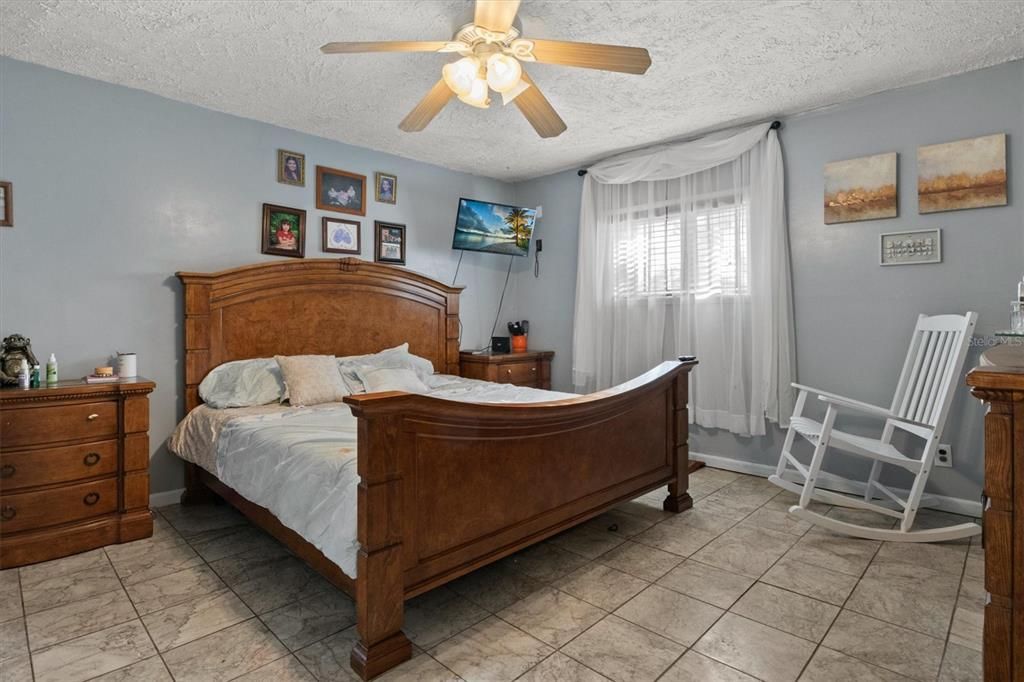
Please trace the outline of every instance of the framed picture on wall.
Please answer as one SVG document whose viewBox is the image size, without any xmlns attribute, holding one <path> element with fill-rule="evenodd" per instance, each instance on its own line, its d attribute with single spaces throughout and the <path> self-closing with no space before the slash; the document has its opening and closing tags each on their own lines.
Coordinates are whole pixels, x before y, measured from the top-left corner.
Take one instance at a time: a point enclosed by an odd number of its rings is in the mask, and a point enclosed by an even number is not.
<svg viewBox="0 0 1024 682">
<path fill-rule="evenodd" d="M 328 167 L 317 166 L 316 205 L 318 209 L 365 216 L 366 176 Z"/>
<path fill-rule="evenodd" d="M 375 193 L 376 201 L 382 203 L 397 204 L 397 176 L 380 172 L 375 172 Z"/>
<path fill-rule="evenodd" d="M 941 229 L 884 233 L 880 234 L 880 266 L 920 264 L 942 263 L 941 237 Z"/>
<path fill-rule="evenodd" d="M 13 227 L 13 192 L 12 183 L 7 181 L 0 181 L 0 226 Z"/>
<path fill-rule="evenodd" d="M 306 210 L 267 204 L 263 204 L 262 237 L 262 247 L 261 252 L 265 254 L 304 258 Z"/>
<path fill-rule="evenodd" d="M 360 221 L 322 217 L 322 250 L 329 253 L 356 254 L 361 253 L 360 232 Z"/>
<path fill-rule="evenodd" d="M 405 265 L 406 261 L 406 225 L 375 221 L 375 262 Z"/>
<path fill-rule="evenodd" d="M 303 154 L 286 150 L 278 150 L 278 174 L 277 181 L 280 183 L 298 186 L 305 186 L 305 158 Z"/>
</svg>

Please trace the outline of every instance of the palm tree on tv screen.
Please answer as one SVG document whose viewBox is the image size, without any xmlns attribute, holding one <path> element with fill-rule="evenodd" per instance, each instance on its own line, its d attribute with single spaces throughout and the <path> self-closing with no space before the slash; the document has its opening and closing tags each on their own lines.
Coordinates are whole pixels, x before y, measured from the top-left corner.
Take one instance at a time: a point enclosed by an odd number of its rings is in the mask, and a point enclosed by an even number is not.
<svg viewBox="0 0 1024 682">
<path fill-rule="evenodd" d="M 517 245 L 521 247 L 525 246 L 529 239 L 529 232 L 528 227 L 529 217 L 527 211 L 521 208 L 514 208 L 504 218 L 504 222 L 513 232 L 515 236 Z"/>
</svg>

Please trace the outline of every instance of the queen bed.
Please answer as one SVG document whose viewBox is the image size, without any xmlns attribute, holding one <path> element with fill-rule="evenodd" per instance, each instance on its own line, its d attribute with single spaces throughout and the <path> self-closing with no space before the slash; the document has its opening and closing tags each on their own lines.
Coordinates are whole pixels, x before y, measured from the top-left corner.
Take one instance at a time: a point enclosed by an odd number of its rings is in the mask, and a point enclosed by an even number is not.
<svg viewBox="0 0 1024 682">
<path fill-rule="evenodd" d="M 184 288 L 186 417 L 171 439 L 171 450 L 186 460 L 185 505 L 223 497 L 356 600 L 359 639 L 351 655 L 352 668 L 367 680 L 411 657 L 411 644 L 402 632 L 404 601 L 584 521 L 617 504 L 668 484 L 664 508 L 677 513 L 693 505 L 687 491 L 687 379 L 694 362 L 666 362 L 636 379 L 607 391 L 581 396 L 458 378 L 458 307 L 460 290 L 403 269 L 352 259 L 264 263 L 211 274 L 178 273 Z M 363 356 L 407 342 L 409 354 L 429 362 L 437 373 L 426 377 L 418 394 L 394 391 L 347 395 L 343 402 L 304 407 L 285 405 L 216 409 L 202 403 L 198 386 L 213 369 L 232 361 L 299 355 Z"/>
</svg>

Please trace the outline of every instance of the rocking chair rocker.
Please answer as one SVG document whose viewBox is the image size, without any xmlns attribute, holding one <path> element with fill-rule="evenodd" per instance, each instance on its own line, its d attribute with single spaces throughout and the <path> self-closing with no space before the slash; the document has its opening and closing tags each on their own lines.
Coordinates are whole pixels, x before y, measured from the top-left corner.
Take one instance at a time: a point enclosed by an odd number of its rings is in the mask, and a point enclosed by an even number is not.
<svg viewBox="0 0 1024 682">
<path fill-rule="evenodd" d="M 800 496 L 799 503 L 788 510 L 795 516 L 838 533 L 868 539 L 905 542 L 937 542 L 969 537 L 982 532 L 976 523 L 965 523 L 943 528 L 911 531 L 929 474 L 933 466 L 943 429 L 977 318 L 977 313 L 969 312 L 965 315 L 919 316 L 891 406 L 887 409 L 794 383 L 799 393 L 775 474 L 768 478 L 771 482 Z M 816 488 L 825 453 L 830 446 L 874 461 L 861 498 Z M 812 500 L 829 504 L 877 512 L 900 520 L 899 529 L 879 529 L 846 522 L 811 511 L 809 507 Z M 845 433 L 833 427 L 837 414 L 845 410 L 886 420 L 878 439 Z M 899 466 L 913 473 L 915 477 L 907 498 L 903 498 L 877 480 L 883 465 Z M 921 458 L 908 457 L 890 443 L 896 428 L 925 440 Z M 823 421 L 817 422 L 802 415 L 808 394 L 814 394 L 828 406 Z M 791 452 L 797 434 L 815 445 L 809 466 L 802 465 Z M 847 480 L 856 490 L 862 485 Z"/>
</svg>

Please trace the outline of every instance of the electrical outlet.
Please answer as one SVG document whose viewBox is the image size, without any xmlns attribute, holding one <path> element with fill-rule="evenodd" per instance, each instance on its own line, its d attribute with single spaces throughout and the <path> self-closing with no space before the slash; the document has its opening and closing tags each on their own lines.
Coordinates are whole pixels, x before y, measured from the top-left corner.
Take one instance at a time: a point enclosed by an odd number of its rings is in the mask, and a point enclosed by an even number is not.
<svg viewBox="0 0 1024 682">
<path fill-rule="evenodd" d="M 939 444 L 935 460 L 935 465 L 939 467 L 953 467 L 953 459 L 952 446 L 948 444 Z"/>
</svg>

